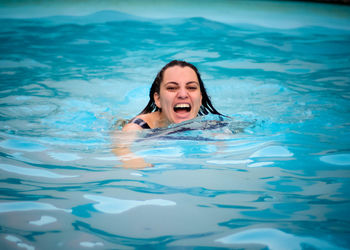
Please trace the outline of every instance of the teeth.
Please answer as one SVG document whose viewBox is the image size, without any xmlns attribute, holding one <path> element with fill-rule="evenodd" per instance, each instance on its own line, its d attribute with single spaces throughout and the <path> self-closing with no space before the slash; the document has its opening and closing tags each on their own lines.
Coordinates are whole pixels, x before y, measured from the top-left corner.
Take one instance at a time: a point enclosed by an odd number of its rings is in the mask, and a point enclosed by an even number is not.
<svg viewBox="0 0 350 250">
<path fill-rule="evenodd" d="M 175 108 L 190 108 L 190 105 L 188 104 L 179 104 L 175 105 Z"/>
</svg>

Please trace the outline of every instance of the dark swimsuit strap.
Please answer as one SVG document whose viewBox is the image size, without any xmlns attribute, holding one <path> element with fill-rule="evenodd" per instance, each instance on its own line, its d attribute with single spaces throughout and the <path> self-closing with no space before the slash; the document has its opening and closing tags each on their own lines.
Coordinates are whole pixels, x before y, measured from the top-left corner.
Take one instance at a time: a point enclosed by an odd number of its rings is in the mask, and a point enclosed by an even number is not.
<svg viewBox="0 0 350 250">
<path fill-rule="evenodd" d="M 130 123 L 134 123 L 138 125 L 142 128 L 145 129 L 150 129 L 149 125 L 143 120 L 140 118 L 136 118 L 132 120 L 131 119 Z"/>
</svg>

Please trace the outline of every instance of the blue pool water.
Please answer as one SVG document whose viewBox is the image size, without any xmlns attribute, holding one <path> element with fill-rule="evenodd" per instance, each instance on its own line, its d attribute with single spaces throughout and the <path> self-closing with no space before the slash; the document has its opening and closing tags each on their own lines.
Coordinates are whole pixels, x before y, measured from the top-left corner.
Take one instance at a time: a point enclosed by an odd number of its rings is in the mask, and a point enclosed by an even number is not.
<svg viewBox="0 0 350 250">
<path fill-rule="evenodd" d="M 348 249 L 350 245 L 349 217 L 350 203 L 350 47 L 350 6 L 280 2 L 217 1 L 200 6 L 180 1 L 178 5 L 167 3 L 156 5 L 122 5 L 72 6 L 68 3 L 55 6 L 2 4 L 0 36 L 0 195 L 0 249 L 153 249 L 157 248 L 194 249 Z M 160 68 L 171 59 L 186 60 L 198 66 L 215 107 L 230 118 L 210 116 L 142 135 L 132 146 L 133 152 L 155 166 L 144 170 L 123 169 L 118 157 L 112 153 L 115 141 L 120 140 L 119 121 L 133 117 L 146 106 L 149 87 Z M 223 126 L 211 126 L 216 121 Z"/>
</svg>

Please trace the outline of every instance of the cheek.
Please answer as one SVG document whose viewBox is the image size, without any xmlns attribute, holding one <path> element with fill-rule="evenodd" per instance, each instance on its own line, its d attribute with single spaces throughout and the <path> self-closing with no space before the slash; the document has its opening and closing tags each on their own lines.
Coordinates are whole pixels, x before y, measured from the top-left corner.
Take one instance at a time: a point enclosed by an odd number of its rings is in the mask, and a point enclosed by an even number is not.
<svg viewBox="0 0 350 250">
<path fill-rule="evenodd" d="M 172 100 L 170 95 L 168 93 L 164 92 L 161 95 L 160 101 L 163 109 L 164 108 L 171 106 L 171 100 Z"/>
<path fill-rule="evenodd" d="M 200 93 L 196 99 L 197 99 L 198 106 L 201 106 L 202 104 L 202 96 Z"/>
<path fill-rule="evenodd" d="M 192 100 L 193 100 L 194 103 L 192 104 L 194 104 L 193 109 L 194 107 L 193 112 L 199 112 L 200 108 L 202 104 L 202 97 L 201 95 L 198 95 L 194 96 Z"/>
</svg>

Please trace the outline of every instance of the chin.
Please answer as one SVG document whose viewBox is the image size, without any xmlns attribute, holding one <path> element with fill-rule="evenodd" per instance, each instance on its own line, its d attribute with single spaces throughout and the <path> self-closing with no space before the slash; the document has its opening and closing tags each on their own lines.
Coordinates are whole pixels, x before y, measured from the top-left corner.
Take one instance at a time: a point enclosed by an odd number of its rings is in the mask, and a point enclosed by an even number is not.
<svg viewBox="0 0 350 250">
<path fill-rule="evenodd" d="M 175 124 L 187 121 L 196 118 L 194 117 L 190 116 L 192 117 L 180 118 L 178 118 L 174 119 L 174 123 L 177 123 Z"/>
</svg>

